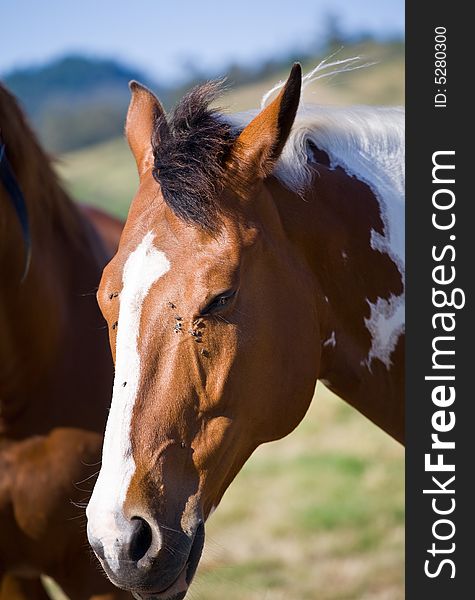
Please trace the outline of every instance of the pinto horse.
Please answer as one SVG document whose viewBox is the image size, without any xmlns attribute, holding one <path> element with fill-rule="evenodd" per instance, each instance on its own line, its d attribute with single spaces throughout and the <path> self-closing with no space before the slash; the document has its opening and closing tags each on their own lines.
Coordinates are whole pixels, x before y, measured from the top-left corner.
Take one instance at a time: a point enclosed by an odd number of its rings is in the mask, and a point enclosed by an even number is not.
<svg viewBox="0 0 475 600">
<path fill-rule="evenodd" d="M 42 600 L 48 598 L 40 579 L 40 574 L 48 574 L 56 580 L 72 600 L 91 598 L 107 600 L 131 597 L 116 588 L 99 573 L 86 548 L 87 542 L 83 524 L 77 518 L 81 511 L 72 504 L 84 501 L 86 487 L 98 464 L 113 375 L 113 367 L 103 322 L 94 297 L 103 267 L 116 248 L 122 226 L 120 222 L 97 211 L 81 210 L 73 204 L 59 184 L 48 159 L 29 127 L 14 98 L 4 87 L 0 86 L 0 420 L 0 600 Z"/>
<path fill-rule="evenodd" d="M 198 565 L 204 541 L 204 523 L 256 446 L 289 434 L 303 418 L 313 396 L 317 378 L 400 442 L 404 437 L 403 367 L 404 341 L 404 114 L 401 109 L 360 107 L 335 109 L 300 104 L 302 72 L 297 63 L 275 99 L 256 114 L 226 115 L 211 107 L 217 87 L 208 83 L 191 91 L 168 118 L 154 94 L 134 81 L 125 131 L 139 171 L 140 185 L 130 210 L 118 251 L 104 271 L 97 296 L 107 323 L 116 368 L 112 401 L 105 434 L 101 470 L 87 509 L 89 541 L 111 581 L 142 599 L 182 600 Z"/>
</svg>

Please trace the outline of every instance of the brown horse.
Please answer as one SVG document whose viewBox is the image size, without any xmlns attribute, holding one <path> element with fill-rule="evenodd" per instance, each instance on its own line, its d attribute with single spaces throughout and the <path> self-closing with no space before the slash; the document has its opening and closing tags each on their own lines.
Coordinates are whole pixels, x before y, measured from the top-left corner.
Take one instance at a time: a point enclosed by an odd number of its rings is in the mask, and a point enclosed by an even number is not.
<svg viewBox="0 0 475 600">
<path fill-rule="evenodd" d="M 102 318 L 96 306 L 94 295 L 104 265 L 117 246 L 121 223 L 101 213 L 88 211 L 92 220 L 74 205 L 60 186 L 48 160 L 26 122 L 14 98 L 4 87 L 0 86 L 0 275 L 0 599 L 5 600 L 48 598 L 39 578 L 42 572 L 54 577 L 72 599 L 131 597 L 108 583 L 91 562 L 83 523 L 77 518 L 81 511 L 72 504 L 84 501 L 88 482 L 76 484 L 93 476 L 98 463 L 113 374 L 113 368 Z"/>
<path fill-rule="evenodd" d="M 289 434 L 304 417 L 319 379 L 397 440 L 403 441 L 404 261 L 403 217 L 404 117 L 401 109 L 358 107 L 337 109 L 300 105 L 301 67 L 296 64 L 277 97 L 258 114 L 225 115 L 209 107 L 217 88 L 207 83 L 187 95 L 168 118 L 152 92 L 134 82 L 125 131 L 140 174 L 140 185 L 128 215 L 118 252 L 104 271 L 97 299 L 107 322 L 116 369 L 111 408 L 105 434 L 102 467 L 87 509 L 89 540 L 109 578 L 120 587 L 133 591 L 137 598 L 183 599 L 196 569 L 204 542 L 204 523 L 256 446 Z"/>
</svg>

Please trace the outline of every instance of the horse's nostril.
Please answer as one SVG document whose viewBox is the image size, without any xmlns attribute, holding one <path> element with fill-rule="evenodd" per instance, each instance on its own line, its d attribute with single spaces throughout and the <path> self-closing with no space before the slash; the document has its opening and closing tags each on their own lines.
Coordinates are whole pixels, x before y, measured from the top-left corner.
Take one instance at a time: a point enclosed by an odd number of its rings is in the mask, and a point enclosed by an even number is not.
<svg viewBox="0 0 475 600">
<path fill-rule="evenodd" d="M 129 550 L 130 554 L 130 559 L 137 562 L 145 556 L 151 545 L 152 541 L 152 530 L 148 523 L 143 519 L 139 517 L 134 517 L 132 520 L 132 525 L 134 529 L 130 542 L 130 546 Z"/>
</svg>

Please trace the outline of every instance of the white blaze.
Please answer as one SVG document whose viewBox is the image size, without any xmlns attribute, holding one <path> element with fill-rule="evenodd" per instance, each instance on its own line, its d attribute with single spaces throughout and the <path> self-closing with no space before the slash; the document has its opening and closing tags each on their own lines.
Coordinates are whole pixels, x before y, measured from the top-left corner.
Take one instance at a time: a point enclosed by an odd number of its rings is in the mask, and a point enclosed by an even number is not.
<svg viewBox="0 0 475 600">
<path fill-rule="evenodd" d="M 142 309 L 143 303 L 152 285 L 169 270 L 170 264 L 164 253 L 153 247 L 153 234 L 149 231 L 138 246 L 129 256 L 124 267 L 122 280 L 123 286 L 120 295 L 120 306 L 117 331 L 115 376 L 111 406 L 105 432 L 102 457 L 102 467 L 86 512 L 90 529 L 96 537 L 102 539 L 106 548 L 109 540 L 113 546 L 116 532 L 123 516 L 122 509 L 129 485 L 135 469 L 135 464 L 132 454 L 130 435 L 131 418 L 136 398 L 141 371 L 138 344 Z M 107 548 L 110 558 L 114 548 Z"/>
</svg>

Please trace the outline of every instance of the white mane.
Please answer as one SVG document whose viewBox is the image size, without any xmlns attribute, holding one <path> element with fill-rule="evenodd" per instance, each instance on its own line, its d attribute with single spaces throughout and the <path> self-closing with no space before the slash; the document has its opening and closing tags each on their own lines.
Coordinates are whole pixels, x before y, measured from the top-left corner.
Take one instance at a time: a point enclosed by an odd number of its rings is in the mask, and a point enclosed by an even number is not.
<svg viewBox="0 0 475 600">
<path fill-rule="evenodd" d="M 405 206 L 405 116 L 403 108 L 365 106 L 335 107 L 301 103 L 292 130 L 280 158 L 275 167 L 274 174 L 282 183 L 295 192 L 302 194 L 311 181 L 313 171 L 309 166 L 309 141 L 328 154 L 332 168 L 341 167 L 348 173 L 369 186 L 380 204 L 381 217 L 384 224 L 384 236 L 373 230 L 371 244 L 374 249 L 388 254 L 400 271 L 403 282 L 405 271 L 405 242 L 404 238 Z M 395 347 L 400 334 L 404 331 L 404 293 L 397 297 L 393 296 L 389 299 L 378 298 L 376 303 L 369 302 L 371 310 L 370 318 L 366 320 L 366 325 L 372 336 L 373 342 L 367 361 L 369 367 L 373 358 L 378 358 L 389 368 L 391 364 L 390 356 Z M 353 64 L 355 58 L 328 64 L 322 63 L 302 79 L 304 86 L 320 78 L 366 66 Z M 244 127 L 259 111 L 254 110 L 225 116 L 238 127 Z M 283 86 L 281 82 L 263 97 L 264 106 L 272 94 Z M 334 65 L 340 66 L 336 71 L 320 72 Z"/>
</svg>

